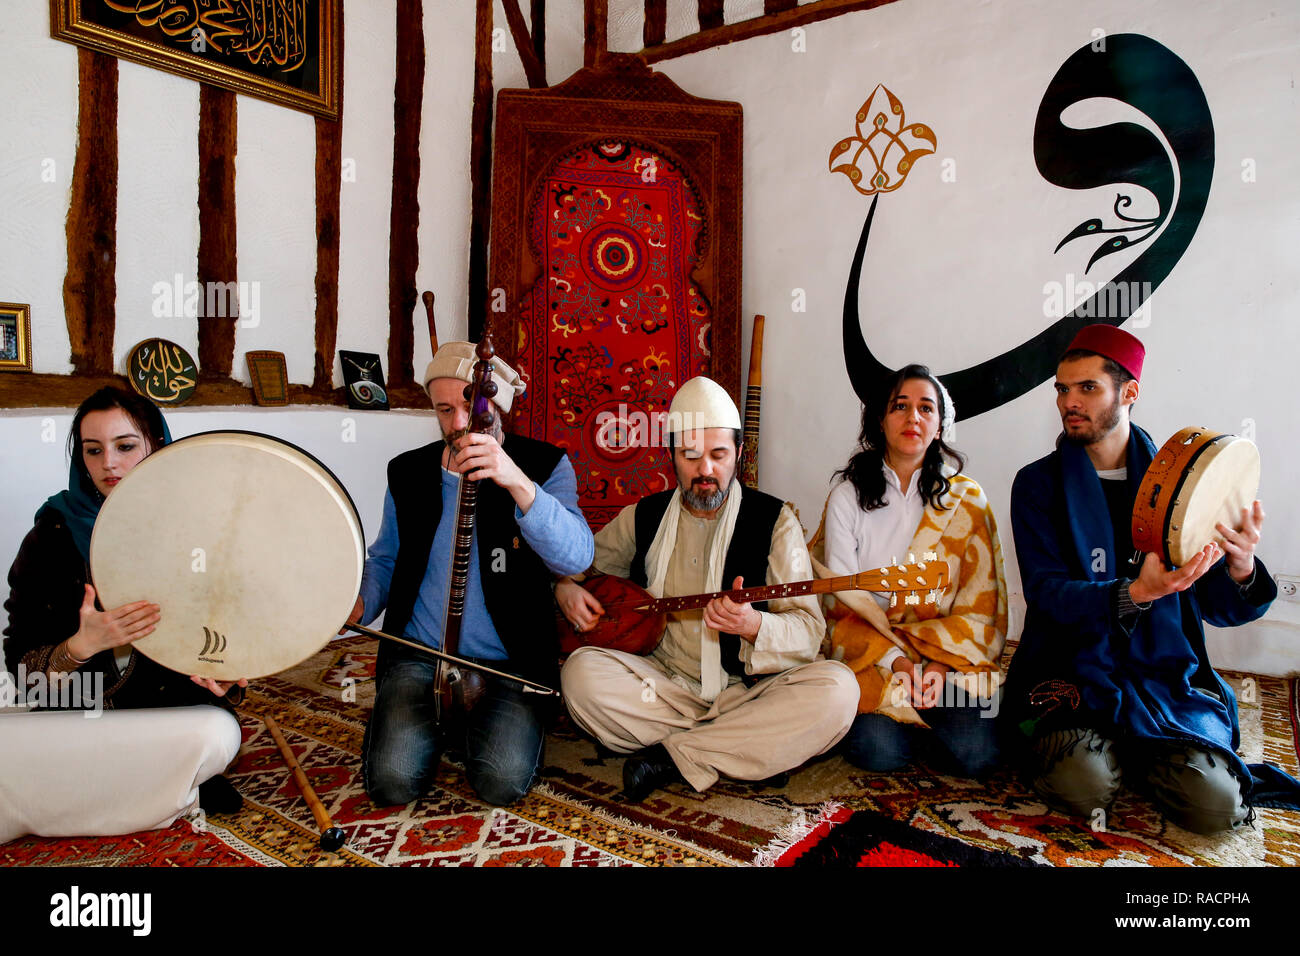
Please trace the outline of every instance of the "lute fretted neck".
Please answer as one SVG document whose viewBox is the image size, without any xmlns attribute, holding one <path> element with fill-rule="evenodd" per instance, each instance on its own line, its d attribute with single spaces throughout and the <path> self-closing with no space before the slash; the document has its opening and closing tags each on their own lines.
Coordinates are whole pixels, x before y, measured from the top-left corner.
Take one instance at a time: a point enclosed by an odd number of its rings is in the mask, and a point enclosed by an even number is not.
<svg viewBox="0 0 1300 956">
<path fill-rule="evenodd" d="M 904 565 L 836 577 L 713 592 L 709 593 L 661 598 L 625 606 L 634 610 L 652 613 L 671 613 L 704 607 L 713 600 L 725 595 L 739 604 L 851 590 L 863 590 L 879 592 L 908 592 L 909 598 L 923 592 L 935 592 L 947 587 L 948 571 L 946 563 L 936 562 Z M 919 603 L 919 598 L 915 602 L 908 599 L 907 603 Z"/>
</svg>

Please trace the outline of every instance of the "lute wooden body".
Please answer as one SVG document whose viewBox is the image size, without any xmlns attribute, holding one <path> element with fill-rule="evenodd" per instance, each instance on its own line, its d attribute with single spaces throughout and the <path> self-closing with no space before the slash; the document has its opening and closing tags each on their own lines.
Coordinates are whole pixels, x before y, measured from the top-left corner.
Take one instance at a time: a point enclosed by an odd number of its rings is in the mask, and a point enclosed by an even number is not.
<svg viewBox="0 0 1300 956">
<path fill-rule="evenodd" d="M 648 654 L 657 646 L 666 626 L 668 614 L 704 607 L 714 599 L 724 595 L 739 603 L 752 603 L 776 599 L 851 590 L 869 591 L 905 595 L 905 603 L 933 602 L 948 585 L 949 571 L 945 562 L 933 558 L 925 562 L 895 566 L 843 576 L 690 595 L 656 598 L 630 580 L 609 575 L 595 575 L 580 585 L 600 602 L 605 613 L 589 631 L 578 631 L 566 618 L 561 621 L 561 650 L 568 654 L 582 646 L 597 646 L 639 654 Z"/>
</svg>

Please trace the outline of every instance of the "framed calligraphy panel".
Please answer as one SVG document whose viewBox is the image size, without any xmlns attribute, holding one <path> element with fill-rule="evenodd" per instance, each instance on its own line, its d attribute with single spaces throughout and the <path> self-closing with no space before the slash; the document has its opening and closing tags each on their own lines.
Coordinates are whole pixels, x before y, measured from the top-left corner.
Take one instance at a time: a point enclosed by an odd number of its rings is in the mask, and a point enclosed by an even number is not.
<svg viewBox="0 0 1300 956">
<path fill-rule="evenodd" d="M 127 378 L 134 391 L 158 405 L 169 406 L 184 404 L 193 395 L 198 379 L 197 365 L 186 350 L 172 342 L 159 338 L 144 340 L 132 349 L 127 362 Z"/>
<path fill-rule="evenodd" d="M 0 302 L 0 371 L 11 371 L 30 372 L 32 368 L 32 359 L 30 329 L 30 305 Z"/>
<path fill-rule="evenodd" d="M 341 0 L 51 0 L 51 37 L 333 120 L 339 117 L 341 93 Z"/>
</svg>

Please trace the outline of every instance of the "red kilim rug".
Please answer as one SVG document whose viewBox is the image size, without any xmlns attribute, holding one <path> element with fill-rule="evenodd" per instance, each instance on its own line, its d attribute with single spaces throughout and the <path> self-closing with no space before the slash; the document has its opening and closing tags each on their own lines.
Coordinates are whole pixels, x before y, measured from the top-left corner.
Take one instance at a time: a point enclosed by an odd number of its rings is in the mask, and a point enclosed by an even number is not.
<svg viewBox="0 0 1300 956">
<path fill-rule="evenodd" d="M 711 308 L 690 275 L 698 266 L 706 225 L 696 190 L 677 166 L 663 156 L 625 141 L 591 143 L 566 156 L 543 177 L 533 205 L 530 240 L 542 272 L 521 307 L 514 357 L 529 387 L 512 418 L 512 430 L 562 446 L 570 455 L 578 477 L 579 502 L 594 529 L 602 527 L 624 506 L 675 484 L 663 452 L 660 419 L 680 383 L 710 371 Z"/>
<path fill-rule="evenodd" d="M 1201 837 L 1173 826 L 1139 796 L 1123 790 L 1104 825 L 1055 813 L 1008 769 L 999 771 L 987 785 L 943 775 L 921 763 L 888 775 L 859 772 L 837 755 L 812 761 L 778 788 L 723 779 L 703 794 L 675 784 L 632 806 L 620 799 L 622 759 L 601 752 L 564 720 L 549 733 L 539 782 L 523 800 L 505 809 L 480 803 L 458 765 L 444 761 L 429 793 L 408 807 L 375 807 L 366 796 L 360 778 L 361 741 L 373 698 L 374 643 L 364 637 L 341 638 L 299 667 L 253 684 L 240 718 L 245 742 L 228 775 L 246 799 L 240 814 L 181 819 L 167 829 L 103 838 L 20 838 L 0 846 L 0 866 L 431 866 L 768 866 L 803 842 L 795 865 L 1017 865 L 1022 862 L 1061 866 L 1300 866 L 1300 813 L 1260 809 L 1255 826 L 1215 837 Z M 1244 758 L 1271 762 L 1294 774 L 1300 773 L 1295 734 L 1297 682 L 1228 674 L 1239 698 Z M 320 850 L 316 825 L 260 718 L 265 712 L 274 715 L 314 788 L 348 842 L 337 854 Z M 819 850 L 808 837 L 821 823 L 825 846 Z"/>
<path fill-rule="evenodd" d="M 845 807 L 829 808 L 807 834 L 779 856 L 773 864 L 777 867 L 1021 867 L 1038 865 L 1013 854 L 993 852 L 968 845 L 957 839 L 931 834 L 871 811 L 853 811 Z"/>
</svg>

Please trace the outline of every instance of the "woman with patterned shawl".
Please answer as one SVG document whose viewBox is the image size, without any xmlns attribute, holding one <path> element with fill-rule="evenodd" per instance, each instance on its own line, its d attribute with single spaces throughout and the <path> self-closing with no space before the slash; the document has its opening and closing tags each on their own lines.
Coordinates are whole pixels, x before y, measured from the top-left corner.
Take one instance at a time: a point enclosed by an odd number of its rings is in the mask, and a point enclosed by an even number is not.
<svg viewBox="0 0 1300 956">
<path fill-rule="evenodd" d="M 110 835 L 167 826 L 198 803 L 205 812 L 235 812 L 243 799 L 220 773 L 238 752 L 241 736 L 231 700 L 242 695 L 242 686 L 176 674 L 136 652 L 130 644 L 152 632 L 165 609 L 145 600 L 101 610 L 89 573 L 89 544 L 102 504 L 133 467 L 172 438 L 158 408 L 136 395 L 111 387 L 99 390 L 82 403 L 72 420 L 68 445 L 71 460 L 68 487 L 41 506 L 10 570 L 5 649 L 8 698 L 20 697 L 31 712 L 0 715 L 0 752 L 6 755 L 6 773 L 0 776 L 0 843 L 27 833 L 48 836 Z"/>
<path fill-rule="evenodd" d="M 910 762 L 914 748 L 930 750 L 940 767 L 971 777 L 986 777 L 998 762 L 996 718 L 1001 671 L 998 663 L 1007 632 L 1007 600 L 1000 543 L 992 508 L 978 483 L 960 472 L 965 459 L 943 440 L 954 419 L 953 403 L 940 382 L 924 365 L 908 365 L 883 382 L 876 402 L 863 408 L 859 449 L 835 477 L 843 479 L 830 493 L 813 553 L 818 575 L 832 576 L 923 560 L 931 553 L 947 564 L 951 580 L 936 600 L 910 604 L 904 597 L 840 591 L 829 614 L 832 655 L 854 669 L 861 692 L 858 715 L 842 745 L 844 756 L 854 765 L 876 772 L 894 771 Z"/>
</svg>

